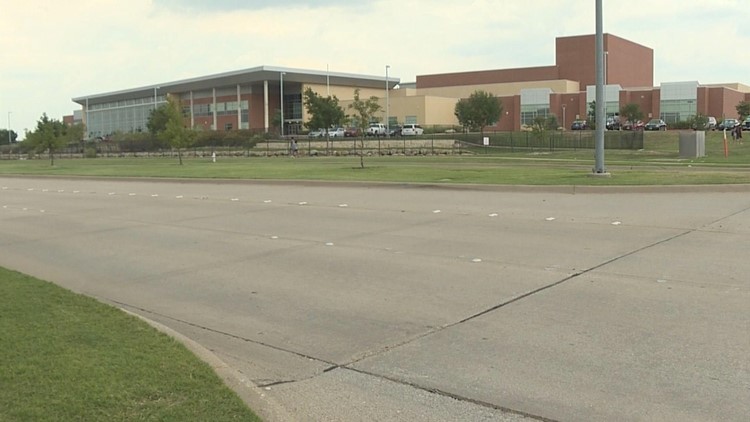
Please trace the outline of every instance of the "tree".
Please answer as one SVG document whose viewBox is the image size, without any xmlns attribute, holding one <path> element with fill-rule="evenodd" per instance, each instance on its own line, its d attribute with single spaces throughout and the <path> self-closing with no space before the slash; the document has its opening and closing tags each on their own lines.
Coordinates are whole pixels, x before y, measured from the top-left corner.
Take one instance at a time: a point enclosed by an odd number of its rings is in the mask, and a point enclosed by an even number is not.
<svg viewBox="0 0 750 422">
<path fill-rule="evenodd" d="M 379 99 L 376 95 L 364 100 L 360 98 L 360 89 L 355 89 L 353 103 L 348 106 L 349 109 L 355 110 L 356 114 L 354 117 L 353 122 L 355 126 L 361 129 L 363 134 L 369 124 L 369 123 L 375 120 L 375 114 L 381 110 L 382 108 L 378 101 Z"/>
<path fill-rule="evenodd" d="M 745 120 L 749 115 L 750 117 L 750 101 L 741 101 L 736 107 L 737 112 L 739 117 L 739 119 L 741 122 Z"/>
<path fill-rule="evenodd" d="M 479 130 L 482 136 L 485 127 L 490 125 L 499 121 L 503 108 L 501 101 L 492 94 L 481 90 L 477 90 L 467 99 L 462 99 L 457 102 L 454 109 L 454 113 L 463 127 L 473 130 Z"/>
<path fill-rule="evenodd" d="M 310 88 L 307 88 L 304 93 L 304 104 L 309 115 L 311 116 L 309 121 L 304 124 L 309 129 L 326 128 L 326 137 L 328 137 L 328 130 L 331 126 L 340 124 L 345 120 L 345 115 L 344 111 L 339 104 L 339 99 L 335 96 L 329 96 L 323 97 L 319 95 Z"/>
<path fill-rule="evenodd" d="M 54 166 L 54 155 L 56 151 L 62 148 L 72 141 L 81 142 L 84 130 L 79 128 L 73 129 L 61 121 L 55 119 L 51 119 L 44 113 L 37 123 L 35 130 L 27 134 L 26 141 L 35 151 L 40 153 L 47 151 L 49 154 L 51 166 Z"/>
<path fill-rule="evenodd" d="M 708 117 L 699 113 L 691 117 L 687 120 L 690 126 L 693 130 L 699 131 L 697 130 L 703 131 L 705 130 L 708 122 Z"/>
<path fill-rule="evenodd" d="M 151 110 L 149 114 L 148 120 L 146 125 L 149 132 L 153 135 L 157 135 L 162 132 L 166 129 L 167 122 L 170 116 L 169 113 L 169 103 L 161 105 L 157 108 Z"/>
<path fill-rule="evenodd" d="M 643 119 L 644 115 L 640 108 L 639 104 L 633 103 L 629 103 L 624 105 L 623 105 L 620 111 L 620 116 L 624 117 L 626 121 L 631 123 L 634 128 L 636 123 L 636 122 Z"/>
<path fill-rule="evenodd" d="M 0 132 L 0 145 L 7 144 L 9 143 L 9 138 L 11 144 L 17 142 L 17 138 L 18 136 L 16 132 L 12 130 L 5 129 L 1 129 Z M 9 131 L 10 133 L 10 139 L 9 136 Z"/>
<path fill-rule="evenodd" d="M 356 121 L 356 126 L 361 129 L 363 134 L 367 128 L 367 125 L 374 119 L 374 115 L 382 108 L 378 102 L 378 97 L 372 96 L 366 100 L 362 100 L 360 97 L 360 90 L 355 88 L 353 103 L 348 106 L 349 109 L 354 109 L 356 113 L 353 120 Z M 362 146 L 360 153 L 360 162 L 361 168 L 364 168 L 364 162 L 363 158 L 364 152 L 364 140 L 361 140 Z"/>
<path fill-rule="evenodd" d="M 532 126 L 532 132 L 536 138 L 540 139 L 544 139 L 545 135 L 548 130 L 557 130 L 558 124 L 557 117 L 553 114 L 546 116 L 539 116 L 535 117 Z"/>
<path fill-rule="evenodd" d="M 157 133 L 158 137 L 168 144 L 173 148 L 177 150 L 178 154 L 179 164 L 183 166 L 182 155 L 182 149 L 190 147 L 196 138 L 196 132 L 191 129 L 184 127 L 184 121 L 180 102 L 171 96 L 168 96 L 166 105 L 159 108 L 163 110 L 166 120 L 164 129 Z"/>
<path fill-rule="evenodd" d="M 595 129 L 596 125 L 596 101 L 593 101 L 589 103 L 588 115 L 589 125 L 592 129 Z"/>
</svg>

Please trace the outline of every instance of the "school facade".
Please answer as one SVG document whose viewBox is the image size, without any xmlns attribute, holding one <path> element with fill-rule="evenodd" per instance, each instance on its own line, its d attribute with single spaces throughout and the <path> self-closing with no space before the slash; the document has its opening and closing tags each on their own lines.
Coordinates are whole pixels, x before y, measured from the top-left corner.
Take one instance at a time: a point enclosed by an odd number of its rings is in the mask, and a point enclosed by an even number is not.
<svg viewBox="0 0 750 422">
<path fill-rule="evenodd" d="M 272 131 L 274 121 L 283 115 L 284 134 L 305 132 L 303 124 L 309 119 L 303 104 L 303 94 L 308 87 L 321 95 L 335 95 L 346 111 L 358 88 L 361 98 L 378 97 L 382 107 L 379 119 L 383 121 L 387 118 L 390 125 L 414 123 L 445 126 L 458 125 L 454 110 L 456 102 L 477 90 L 489 91 L 503 102 L 503 114 L 492 130 L 519 130 L 539 116 L 555 115 L 563 128 L 569 128 L 573 120 L 586 117 L 590 103 L 596 99 L 595 35 L 556 37 L 555 64 L 547 66 L 420 75 L 414 83 L 401 83 L 400 79 L 386 74 L 376 76 L 265 66 L 213 75 L 73 98 L 82 108 L 74 112 L 74 120 L 86 123 L 89 138 L 106 136 L 116 132 L 144 132 L 150 111 L 166 102 L 167 95 L 178 99 L 182 104 L 187 126 L 209 130 L 249 129 L 259 131 Z M 735 107 L 740 101 L 750 101 L 750 86 L 735 82 L 705 85 L 695 81 L 666 82 L 654 87 L 654 53 L 652 49 L 610 34 L 604 34 L 605 109 L 608 115 L 615 115 L 624 104 L 637 103 L 647 118 L 663 118 L 668 124 L 686 120 L 697 113 L 718 118 L 737 117 Z"/>
</svg>

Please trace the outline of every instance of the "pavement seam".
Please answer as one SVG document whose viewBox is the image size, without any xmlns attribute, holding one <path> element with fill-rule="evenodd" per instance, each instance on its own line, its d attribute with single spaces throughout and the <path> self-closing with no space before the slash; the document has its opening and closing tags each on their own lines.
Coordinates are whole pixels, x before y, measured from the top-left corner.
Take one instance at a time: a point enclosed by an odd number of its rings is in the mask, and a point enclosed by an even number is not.
<svg viewBox="0 0 750 422">
<path fill-rule="evenodd" d="M 463 402 L 470 403 L 483 407 L 498 410 L 504 412 L 529 418 L 544 422 L 559 422 L 555 419 L 551 419 L 546 417 L 525 412 L 478 400 L 465 397 L 435 388 L 425 387 L 418 384 L 390 377 L 385 375 L 373 373 L 355 368 L 342 366 L 341 369 L 348 370 L 361 374 L 385 380 L 417 389 L 423 391 Z"/>
</svg>

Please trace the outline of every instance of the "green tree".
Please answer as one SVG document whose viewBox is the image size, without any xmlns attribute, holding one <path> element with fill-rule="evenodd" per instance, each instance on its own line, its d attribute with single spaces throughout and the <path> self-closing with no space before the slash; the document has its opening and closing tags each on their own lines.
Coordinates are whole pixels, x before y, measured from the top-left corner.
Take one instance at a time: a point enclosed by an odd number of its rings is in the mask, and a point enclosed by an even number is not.
<svg viewBox="0 0 750 422">
<path fill-rule="evenodd" d="M 639 104 L 633 103 L 630 103 L 623 105 L 620 111 L 620 116 L 624 117 L 626 121 L 631 123 L 635 127 L 636 122 L 643 119 L 644 115 L 640 108 Z"/>
<path fill-rule="evenodd" d="M 180 101 L 169 95 L 167 99 L 167 104 L 163 106 L 166 117 L 167 117 L 164 129 L 156 135 L 173 148 L 177 150 L 178 154 L 179 164 L 183 166 L 182 154 L 182 150 L 191 146 L 196 138 L 196 132 L 193 130 L 184 126 L 184 120 L 182 114 L 182 110 Z"/>
<path fill-rule="evenodd" d="M 339 104 L 339 99 L 335 96 L 329 96 L 323 97 L 319 95 L 310 88 L 307 88 L 304 93 L 304 104 L 309 115 L 310 115 L 310 120 L 304 124 L 308 129 L 313 130 L 317 128 L 326 128 L 326 136 L 328 139 L 328 129 L 334 125 L 340 125 L 345 119 L 345 114 L 343 109 Z"/>
<path fill-rule="evenodd" d="M 49 155 L 51 166 L 54 166 L 54 154 L 60 149 L 64 147 L 71 142 L 81 143 L 83 130 L 79 128 L 72 128 L 61 121 L 55 119 L 51 119 L 44 113 L 37 123 L 35 130 L 27 134 L 26 141 L 36 152 L 41 153 L 47 151 Z M 81 127 L 83 125 L 76 125 Z"/>
<path fill-rule="evenodd" d="M 706 126 L 708 121 L 708 117 L 699 113 L 695 115 L 688 118 L 688 123 L 692 129 L 698 131 L 698 130 L 702 131 L 706 129 Z"/>
<path fill-rule="evenodd" d="M 739 119 L 741 122 L 745 120 L 749 115 L 750 117 L 750 101 L 741 101 L 736 107 L 737 112 L 739 117 Z"/>
<path fill-rule="evenodd" d="M 353 102 L 348 107 L 349 109 L 353 109 L 356 113 L 352 120 L 356 127 L 359 127 L 362 133 L 366 130 L 369 123 L 374 120 L 374 114 L 383 109 L 378 102 L 378 97 L 372 96 L 366 100 L 360 99 L 360 89 L 355 89 Z M 361 168 L 364 168 L 364 139 L 361 140 L 360 159 Z"/>
<path fill-rule="evenodd" d="M 589 103 L 588 116 L 588 123 L 590 128 L 595 129 L 596 127 L 596 101 L 593 101 Z"/>
<path fill-rule="evenodd" d="M 0 132 L 0 145 L 7 145 L 9 142 L 9 138 L 11 143 L 15 143 L 17 140 L 18 135 L 15 131 L 6 129 L 1 129 Z M 10 133 L 10 138 L 9 137 L 9 131 Z"/>
<path fill-rule="evenodd" d="M 466 99 L 462 99 L 457 102 L 454 109 L 454 113 L 462 126 L 471 130 L 479 130 L 482 136 L 485 127 L 490 125 L 499 121 L 503 108 L 502 102 L 492 94 L 481 90 L 477 90 Z"/>
<path fill-rule="evenodd" d="M 533 135 L 539 139 L 544 139 L 547 131 L 553 131 L 558 129 L 558 124 L 557 117 L 553 114 L 546 116 L 536 116 L 533 121 L 532 126 L 532 131 Z"/>
<path fill-rule="evenodd" d="M 151 110 L 147 122 L 147 128 L 149 132 L 153 135 L 157 135 L 165 130 L 168 121 L 170 116 L 169 113 L 169 104 L 164 104 L 156 108 Z"/>
<path fill-rule="evenodd" d="M 369 123 L 375 120 L 375 114 L 381 110 L 382 108 L 378 102 L 379 98 L 376 96 L 372 96 L 365 100 L 360 98 L 360 89 L 355 89 L 353 102 L 348 107 L 349 109 L 353 109 L 356 113 L 352 121 L 355 126 L 356 127 L 360 128 L 363 134 L 369 124 Z"/>
</svg>

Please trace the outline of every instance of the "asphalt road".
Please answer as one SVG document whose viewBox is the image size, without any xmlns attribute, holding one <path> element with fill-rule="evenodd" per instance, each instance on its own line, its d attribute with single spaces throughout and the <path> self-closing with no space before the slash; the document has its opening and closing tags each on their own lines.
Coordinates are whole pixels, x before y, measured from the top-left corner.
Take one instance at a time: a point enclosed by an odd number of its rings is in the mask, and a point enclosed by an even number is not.
<svg viewBox="0 0 750 422">
<path fill-rule="evenodd" d="M 210 350 L 263 396 L 260 412 L 270 419 L 310 421 L 495 421 L 500 420 L 747 421 L 750 408 L 750 188 L 624 190 L 483 188 L 478 189 L 298 183 L 131 181 L 0 177 L 0 264 L 117 305 L 171 328 Z"/>
</svg>

